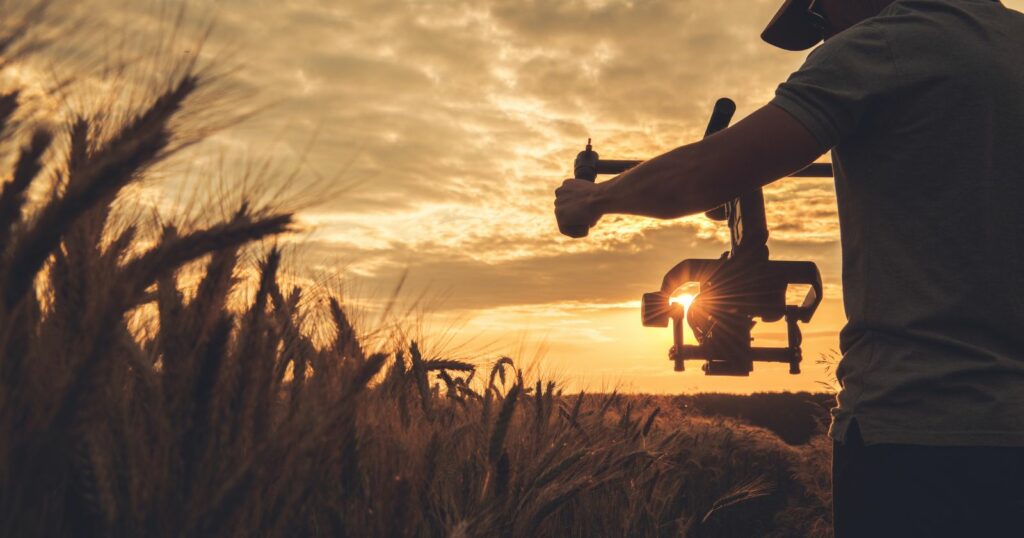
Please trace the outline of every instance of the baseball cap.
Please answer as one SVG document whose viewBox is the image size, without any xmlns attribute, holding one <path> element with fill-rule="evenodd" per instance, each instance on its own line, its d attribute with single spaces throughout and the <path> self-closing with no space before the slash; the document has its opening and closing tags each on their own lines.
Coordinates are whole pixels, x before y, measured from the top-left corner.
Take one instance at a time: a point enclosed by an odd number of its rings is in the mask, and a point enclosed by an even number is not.
<svg viewBox="0 0 1024 538">
<path fill-rule="evenodd" d="M 816 28 L 807 12 L 812 0 L 786 0 L 782 6 L 761 34 L 761 38 L 767 43 L 786 50 L 797 51 L 809 49 L 822 40 L 822 35 L 820 29 Z"/>
</svg>

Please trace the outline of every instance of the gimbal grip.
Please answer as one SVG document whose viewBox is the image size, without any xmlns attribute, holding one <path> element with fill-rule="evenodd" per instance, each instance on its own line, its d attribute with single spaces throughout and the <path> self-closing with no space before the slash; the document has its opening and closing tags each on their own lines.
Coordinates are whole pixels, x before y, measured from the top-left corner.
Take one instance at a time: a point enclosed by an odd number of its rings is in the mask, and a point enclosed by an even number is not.
<svg viewBox="0 0 1024 538">
<path fill-rule="evenodd" d="M 591 182 L 595 182 L 598 171 L 599 154 L 593 150 L 589 140 L 586 149 L 578 154 L 574 163 L 574 178 Z M 567 225 L 560 228 L 560 230 L 563 234 L 573 238 L 579 238 L 586 237 L 589 231 L 589 227 L 582 225 Z"/>
</svg>

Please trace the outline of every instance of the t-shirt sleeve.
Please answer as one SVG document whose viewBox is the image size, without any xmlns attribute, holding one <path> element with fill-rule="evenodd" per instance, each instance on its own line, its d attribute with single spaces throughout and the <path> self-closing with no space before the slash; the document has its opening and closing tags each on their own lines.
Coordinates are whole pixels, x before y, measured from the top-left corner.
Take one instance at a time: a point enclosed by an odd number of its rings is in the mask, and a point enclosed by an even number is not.
<svg viewBox="0 0 1024 538">
<path fill-rule="evenodd" d="M 832 148 L 845 137 L 856 131 L 863 117 L 880 98 L 896 90 L 899 79 L 890 45 L 886 37 L 884 24 L 870 19 L 835 36 L 811 52 L 804 64 L 779 86 L 771 103 L 787 111 L 805 126 L 821 144 L 823 151 Z"/>
</svg>

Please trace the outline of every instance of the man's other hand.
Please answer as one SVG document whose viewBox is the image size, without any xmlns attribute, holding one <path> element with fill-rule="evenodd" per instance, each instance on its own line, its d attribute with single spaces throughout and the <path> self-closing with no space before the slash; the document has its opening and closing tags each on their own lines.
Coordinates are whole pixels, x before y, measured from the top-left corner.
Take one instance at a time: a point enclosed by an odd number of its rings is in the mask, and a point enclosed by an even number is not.
<svg viewBox="0 0 1024 538">
<path fill-rule="evenodd" d="M 597 209 L 595 203 L 595 196 L 598 186 L 591 182 L 578 179 L 566 179 L 563 183 L 555 192 L 555 214 L 560 232 L 565 235 L 576 238 L 585 236 L 587 230 L 595 225 L 602 215 Z"/>
</svg>

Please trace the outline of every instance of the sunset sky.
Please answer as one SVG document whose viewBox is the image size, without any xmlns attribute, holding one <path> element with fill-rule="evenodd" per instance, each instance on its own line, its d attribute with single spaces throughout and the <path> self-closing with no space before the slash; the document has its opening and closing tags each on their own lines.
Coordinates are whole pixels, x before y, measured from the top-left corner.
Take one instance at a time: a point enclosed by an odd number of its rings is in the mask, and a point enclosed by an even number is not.
<svg viewBox="0 0 1024 538">
<path fill-rule="evenodd" d="M 233 83 L 253 91 L 268 108 L 254 119 L 218 135 L 213 142 L 231 156 L 265 156 L 349 188 L 301 207 L 300 220 L 311 232 L 293 240 L 296 271 L 335 275 L 344 282 L 349 301 L 363 306 L 367 328 L 374 323 L 373 309 L 388 297 L 403 273 L 409 275 L 400 296 L 405 305 L 425 296 L 424 346 L 435 353 L 486 360 L 506 353 L 525 361 L 541 355 L 540 369 L 576 388 L 662 392 L 815 390 L 831 379 L 814 361 L 838 345 L 837 333 L 843 322 L 834 190 L 830 179 L 785 179 L 766 189 L 772 258 L 816 261 L 825 281 L 826 297 L 814 321 L 805 327 L 804 374 L 790 377 L 784 365 L 758 365 L 750 378 L 708 378 L 693 361 L 685 374 L 674 373 L 666 357 L 671 331 L 641 327 L 638 304 L 641 294 L 658 288 L 663 273 L 684 257 L 718 257 L 727 247 L 726 227 L 698 216 L 666 222 L 640 218 L 605 218 L 584 241 L 559 236 L 553 214 L 553 191 L 571 172 L 572 159 L 590 137 L 604 158 L 646 158 L 700 138 L 714 100 L 725 95 L 737 101 L 737 120 L 769 100 L 778 84 L 800 65 L 806 54 L 775 50 L 757 38 L 781 0 L 228 0 L 191 2 L 191 12 L 217 21 L 206 54 L 231 53 Z M 147 2 L 88 0 L 110 12 L 101 23 L 114 31 L 128 20 L 137 28 L 158 28 L 169 21 Z M 760 346 L 784 343 L 783 323 L 761 329 Z M 1003 2 L 1022 10 L 1024 0 Z"/>
</svg>

